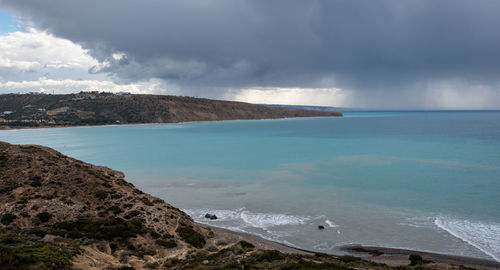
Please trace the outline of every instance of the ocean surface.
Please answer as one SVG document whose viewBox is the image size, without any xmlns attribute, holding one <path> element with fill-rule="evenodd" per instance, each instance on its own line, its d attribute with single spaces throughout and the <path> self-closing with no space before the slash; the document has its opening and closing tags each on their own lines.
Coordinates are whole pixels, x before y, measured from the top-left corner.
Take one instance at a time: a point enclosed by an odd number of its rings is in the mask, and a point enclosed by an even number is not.
<svg viewBox="0 0 500 270">
<path fill-rule="evenodd" d="M 343 118 L 315 118 L 272 120 L 208 122 L 14 130 L 0 131 L 0 140 L 14 143 L 47 145 L 75 158 L 126 172 L 126 178 L 138 187 L 184 210 L 199 222 L 254 234 L 297 247 L 338 254 L 341 245 L 358 244 L 405 248 L 500 260 L 500 112 L 470 111 L 442 112 L 346 112 Z M 207 213 L 217 214 L 218 220 L 210 221 L 203 217 Z M 317 225 L 325 225 L 325 230 L 318 230 Z"/>
</svg>

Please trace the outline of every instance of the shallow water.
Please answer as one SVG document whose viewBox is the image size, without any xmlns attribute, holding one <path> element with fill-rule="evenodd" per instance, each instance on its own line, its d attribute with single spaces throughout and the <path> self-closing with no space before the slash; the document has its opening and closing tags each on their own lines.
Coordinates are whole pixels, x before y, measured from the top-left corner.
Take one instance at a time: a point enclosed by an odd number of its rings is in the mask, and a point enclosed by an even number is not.
<svg viewBox="0 0 500 270">
<path fill-rule="evenodd" d="M 31 143 L 47 145 L 78 159 L 124 171 L 128 179 L 140 188 L 185 210 L 198 221 L 235 230 L 245 231 L 303 248 L 336 253 L 340 245 L 353 243 L 417 249 L 500 260 L 500 112 L 346 112 L 344 118 L 322 118 L 165 124 L 0 131 L 0 140 L 16 143 Z M 220 218 L 212 222 L 202 218 L 207 212 L 216 214 Z M 322 232 L 316 228 L 321 224 L 327 227 Z"/>
</svg>

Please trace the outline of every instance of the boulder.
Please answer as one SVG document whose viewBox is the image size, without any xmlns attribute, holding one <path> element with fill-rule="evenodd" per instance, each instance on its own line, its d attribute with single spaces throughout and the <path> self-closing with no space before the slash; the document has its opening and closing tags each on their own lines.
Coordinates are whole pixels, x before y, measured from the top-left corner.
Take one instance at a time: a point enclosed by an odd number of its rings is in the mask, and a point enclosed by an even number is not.
<svg viewBox="0 0 500 270">
<path fill-rule="evenodd" d="M 216 220 L 217 218 L 217 216 L 216 215 L 207 213 L 205 216 L 205 218 L 212 220 Z"/>
</svg>

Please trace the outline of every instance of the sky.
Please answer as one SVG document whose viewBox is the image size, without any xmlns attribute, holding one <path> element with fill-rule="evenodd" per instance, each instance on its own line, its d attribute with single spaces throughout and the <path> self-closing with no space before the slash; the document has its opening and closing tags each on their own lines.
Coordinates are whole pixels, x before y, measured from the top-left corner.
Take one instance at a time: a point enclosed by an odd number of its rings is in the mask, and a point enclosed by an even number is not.
<svg viewBox="0 0 500 270">
<path fill-rule="evenodd" d="M 10 33 L 8 32 L 13 32 L 18 31 L 16 20 L 7 12 L 3 10 L 0 10 L 0 34 L 3 35 Z"/>
<path fill-rule="evenodd" d="M 168 94 L 272 104 L 316 105 L 375 109 L 500 109 L 500 4 L 498 0 L 307 0 L 146 0 L 72 0 L 0 0 L 0 93 L 21 92 L 66 93 L 84 91 L 125 91 L 137 93 Z"/>
</svg>

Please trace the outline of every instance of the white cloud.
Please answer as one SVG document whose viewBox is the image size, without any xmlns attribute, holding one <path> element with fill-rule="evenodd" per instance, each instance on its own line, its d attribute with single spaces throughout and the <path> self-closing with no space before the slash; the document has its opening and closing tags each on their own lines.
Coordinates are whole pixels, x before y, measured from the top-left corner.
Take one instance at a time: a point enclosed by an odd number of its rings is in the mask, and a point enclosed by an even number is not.
<svg viewBox="0 0 500 270">
<path fill-rule="evenodd" d="M 13 92 L 17 93 L 36 92 L 52 93 L 53 92 L 58 94 L 79 92 L 82 91 L 95 91 L 118 92 L 120 91 L 147 94 L 152 93 L 165 93 L 166 86 L 165 86 L 164 82 L 157 80 L 153 80 L 123 85 L 116 84 L 110 81 L 88 80 L 60 79 L 62 80 L 49 79 L 43 77 L 38 80 L 32 81 L 24 81 L 18 82 L 16 81 L 0 82 L 0 90 L 5 93 Z"/>
<path fill-rule="evenodd" d="M 226 98 L 229 99 L 253 103 L 268 104 L 279 104 L 302 105 L 331 106 L 345 106 L 351 92 L 337 88 L 287 88 L 271 87 L 269 88 L 256 88 L 240 89 L 231 91 L 226 94 Z"/>
<path fill-rule="evenodd" d="M 48 69 L 58 69 L 65 68 L 86 70 L 91 67 L 98 64 L 96 60 L 87 54 L 87 51 L 80 46 L 68 40 L 55 37 L 47 32 L 38 30 L 34 28 L 28 28 L 26 32 L 18 31 L 9 33 L 0 37 L 0 67 L 13 68 L 23 71 L 30 71 Z"/>
<path fill-rule="evenodd" d="M 83 91 L 101 91 L 114 92 L 123 91 L 137 93 L 166 93 L 167 84 L 163 81 L 156 79 L 125 84 L 120 84 L 113 81 L 105 74 L 90 74 L 88 69 L 105 65 L 105 63 L 100 63 L 88 54 L 87 50 L 69 40 L 56 37 L 49 33 L 28 27 L 26 32 L 18 31 L 0 36 L 0 93 L 15 93 L 40 92 L 71 93 Z M 126 55 L 122 53 L 116 53 L 112 56 L 118 61 Z M 169 85 L 170 93 L 174 92 L 176 88 Z"/>
</svg>

